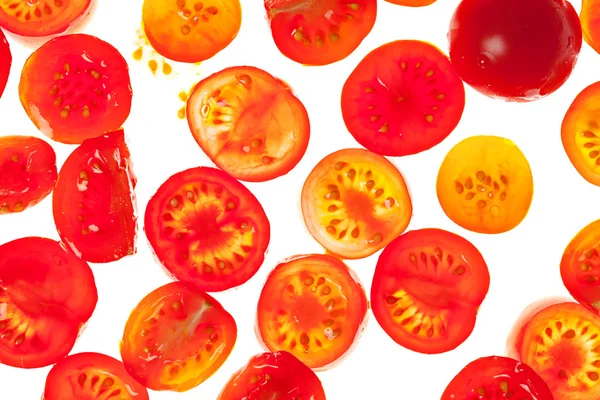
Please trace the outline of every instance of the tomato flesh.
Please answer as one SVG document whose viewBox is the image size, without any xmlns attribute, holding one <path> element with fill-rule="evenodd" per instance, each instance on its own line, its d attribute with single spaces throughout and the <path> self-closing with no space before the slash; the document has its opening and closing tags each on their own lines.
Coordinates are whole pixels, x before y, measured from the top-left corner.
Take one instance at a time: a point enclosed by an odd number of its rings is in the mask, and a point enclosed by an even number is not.
<svg viewBox="0 0 600 400">
<path fill-rule="evenodd" d="M 8 79 L 12 63 L 12 56 L 9 44 L 4 34 L 0 28 L 0 96 L 1 98 L 6 86 Z"/>
<path fill-rule="evenodd" d="M 600 53 L 600 2 L 597 0 L 583 0 L 581 8 L 580 19 L 582 27 L 583 38 L 596 52 Z"/>
</svg>

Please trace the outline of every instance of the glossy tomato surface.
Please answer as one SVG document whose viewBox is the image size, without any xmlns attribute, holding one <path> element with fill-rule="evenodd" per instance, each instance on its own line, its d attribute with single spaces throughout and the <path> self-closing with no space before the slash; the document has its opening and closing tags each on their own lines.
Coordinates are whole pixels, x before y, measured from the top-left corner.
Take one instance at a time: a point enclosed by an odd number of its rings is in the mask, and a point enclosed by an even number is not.
<svg viewBox="0 0 600 400">
<path fill-rule="evenodd" d="M 455 129 L 461 118 L 465 104 L 465 92 L 463 83 L 455 71 L 446 55 L 432 45 L 421 41 L 409 40 L 402 40 L 385 44 L 368 54 L 358 65 L 345 82 L 341 99 L 342 113 L 347 129 L 361 145 L 378 154 L 389 156 L 403 156 L 418 153 L 427 150 L 441 142 Z"/>
<path fill-rule="evenodd" d="M 581 8 L 580 18 L 583 34 L 583 38 L 596 52 L 600 53 L 600 1 L 596 0 L 583 0 Z"/>
<path fill-rule="evenodd" d="M 156 289 L 145 297 L 132 312 L 125 327 L 121 350 L 121 355 L 127 371 L 140 383 L 153 390 L 166 390 L 184 392 L 197 386 L 214 374 L 229 357 L 237 338 L 237 326 L 232 316 L 213 298 L 192 284 L 180 282 L 173 282 Z"/>
<path fill-rule="evenodd" d="M 4 34 L 0 28 L 0 98 L 3 93 L 8 80 L 9 75 L 12 63 L 12 56 L 9 44 Z"/>
<path fill-rule="evenodd" d="M 132 91 L 127 63 L 118 50 L 108 43 L 95 37 L 83 34 L 72 34 L 58 37 L 49 41 L 33 53 L 26 62 L 22 72 L 19 87 L 20 100 L 30 119 L 43 134 L 56 141 L 69 144 L 81 144 L 85 139 L 99 136 L 105 133 L 119 129 L 128 117 L 131 109 Z"/>
<path fill-rule="evenodd" d="M 38 237 L 29 237 L 11 241 L 0 246 L 0 314 L 0 363 L 17 368 L 38 368 L 54 364 L 70 352 L 82 328 L 94 311 L 98 298 L 94 277 L 90 268 L 86 263 L 63 249 L 60 244 L 52 240 Z"/>
<path fill-rule="evenodd" d="M 571 74 L 578 57 L 582 44 L 582 31 L 578 16 L 571 3 L 565 0 L 464 0 L 459 3 L 452 18 L 449 33 L 450 57 L 453 64 L 464 81 L 478 91 L 488 96 L 513 101 L 530 101 L 542 98 L 552 93 L 562 86 Z"/>
<path fill-rule="evenodd" d="M 288 85 L 265 71 L 254 67 L 231 67 L 216 73 L 201 81 L 196 85 L 187 102 L 187 118 L 191 132 L 201 148 L 217 166 L 237 179 L 257 182 L 270 180 L 288 173 L 301 160 L 307 148 L 310 134 L 310 125 L 307 111 Z"/>
</svg>

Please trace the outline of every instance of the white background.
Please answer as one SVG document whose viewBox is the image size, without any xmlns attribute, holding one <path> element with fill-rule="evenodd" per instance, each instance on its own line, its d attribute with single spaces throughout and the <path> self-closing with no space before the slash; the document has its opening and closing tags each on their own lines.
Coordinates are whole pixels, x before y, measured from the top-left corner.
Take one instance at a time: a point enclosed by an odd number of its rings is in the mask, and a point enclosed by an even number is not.
<svg viewBox="0 0 600 400">
<path fill-rule="evenodd" d="M 504 354 L 507 333 L 523 307 L 542 297 L 567 294 L 560 279 L 559 264 L 562 253 L 572 236 L 587 224 L 600 217 L 599 199 L 600 189 L 584 181 L 570 164 L 560 141 L 560 124 L 569 104 L 583 88 L 599 79 L 600 56 L 585 44 L 578 63 L 568 83 L 548 98 L 530 104 L 511 104 L 486 98 L 467 87 L 467 106 L 459 126 L 441 145 L 419 155 L 392 159 L 405 176 L 412 194 L 414 213 L 409 230 L 436 226 L 462 235 L 478 247 L 486 259 L 491 273 L 491 289 L 481 308 L 477 324 L 470 338 L 456 350 L 442 355 L 422 355 L 403 349 L 386 336 L 372 316 L 354 352 L 340 365 L 319 375 L 329 400 L 361 399 L 438 400 L 448 382 L 465 364 L 481 356 Z M 210 163 L 190 135 L 186 122 L 176 118 L 177 111 L 183 104 L 176 95 L 211 73 L 232 65 L 255 65 L 288 82 L 308 109 L 312 128 L 310 143 L 305 157 L 290 174 L 270 182 L 247 185 L 261 201 L 272 224 L 272 238 L 266 262 L 256 276 L 239 289 L 214 295 L 235 318 L 240 332 L 235 349 L 223 367 L 205 383 L 186 393 L 150 393 L 151 400 L 215 399 L 228 378 L 253 355 L 262 351 L 256 340 L 253 327 L 258 296 L 269 271 L 279 260 L 295 254 L 323 251 L 303 226 L 299 205 L 300 186 L 314 165 L 324 156 L 343 147 L 359 147 L 345 128 L 340 111 L 340 92 L 346 77 L 367 53 L 382 44 L 396 39 L 419 39 L 432 42 L 447 53 L 446 32 L 457 0 L 440 0 L 432 6 L 415 9 L 379 2 L 378 18 L 373 31 L 349 58 L 326 67 L 303 67 L 283 57 L 273 43 L 261 0 L 243 0 L 243 24 L 238 36 L 229 47 L 210 60 L 195 66 L 173 65 L 178 75 L 153 77 L 145 62 L 134 61 L 131 56 L 138 45 L 142 0 L 103 0 L 86 31 L 114 44 L 129 61 L 134 93 L 133 111 L 125 126 L 139 183 L 137 189 L 139 216 L 143 216 L 147 201 L 163 181 L 180 170 Z M 536 189 L 531 210 L 523 223 L 511 232 L 491 237 L 466 231 L 448 220 L 436 199 L 435 182 L 438 168 L 449 149 L 464 138 L 481 133 L 509 137 L 522 149 L 532 167 Z M 119 358 L 119 342 L 128 313 L 148 292 L 170 281 L 153 259 L 140 225 L 139 254 L 108 265 L 93 265 L 100 300 L 85 332 L 72 352 L 97 351 Z M 0 135 L 19 134 L 41 136 L 19 104 L 17 89 L 20 71 L 30 51 L 9 38 L 14 58 L 11 77 L 0 103 Z M 42 236 L 58 239 L 51 215 L 51 197 L 24 213 L 0 216 L 0 243 L 26 236 Z M 8 400 L 39 400 L 49 368 L 24 370 L 0 366 L 0 398 Z M 366 259 L 347 263 L 357 272 L 368 293 L 378 254 Z M 60 166 L 74 146 L 53 143 Z"/>
</svg>

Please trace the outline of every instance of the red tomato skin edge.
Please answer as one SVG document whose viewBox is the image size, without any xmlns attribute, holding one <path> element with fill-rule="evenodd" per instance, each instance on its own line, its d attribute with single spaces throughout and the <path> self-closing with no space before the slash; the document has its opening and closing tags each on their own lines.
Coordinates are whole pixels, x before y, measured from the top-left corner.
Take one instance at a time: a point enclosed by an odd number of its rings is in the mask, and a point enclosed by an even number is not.
<svg viewBox="0 0 600 400">
<path fill-rule="evenodd" d="M 0 81 L 0 99 L 3 93 L 12 69 L 12 54 L 10 48 L 10 44 L 6 38 L 6 37 L 9 32 L 7 30 L 6 32 L 1 29 L 0 30 L 0 41 L 6 41 L 7 45 L 6 50 L 7 48 L 8 59 L 9 57 L 8 65 L 9 69 L 9 73 L 7 77 L 7 81 L 5 82 Z"/>
</svg>

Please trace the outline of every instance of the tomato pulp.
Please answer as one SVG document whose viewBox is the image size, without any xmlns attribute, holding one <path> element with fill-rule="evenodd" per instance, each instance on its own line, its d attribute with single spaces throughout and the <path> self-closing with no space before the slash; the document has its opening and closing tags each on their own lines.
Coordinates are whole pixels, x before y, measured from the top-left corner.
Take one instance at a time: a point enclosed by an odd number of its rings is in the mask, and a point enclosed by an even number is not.
<svg viewBox="0 0 600 400">
<path fill-rule="evenodd" d="M 0 28 L 0 96 L 1 98 L 6 86 L 8 79 L 12 63 L 12 56 L 9 44 L 4 34 Z"/>
</svg>

